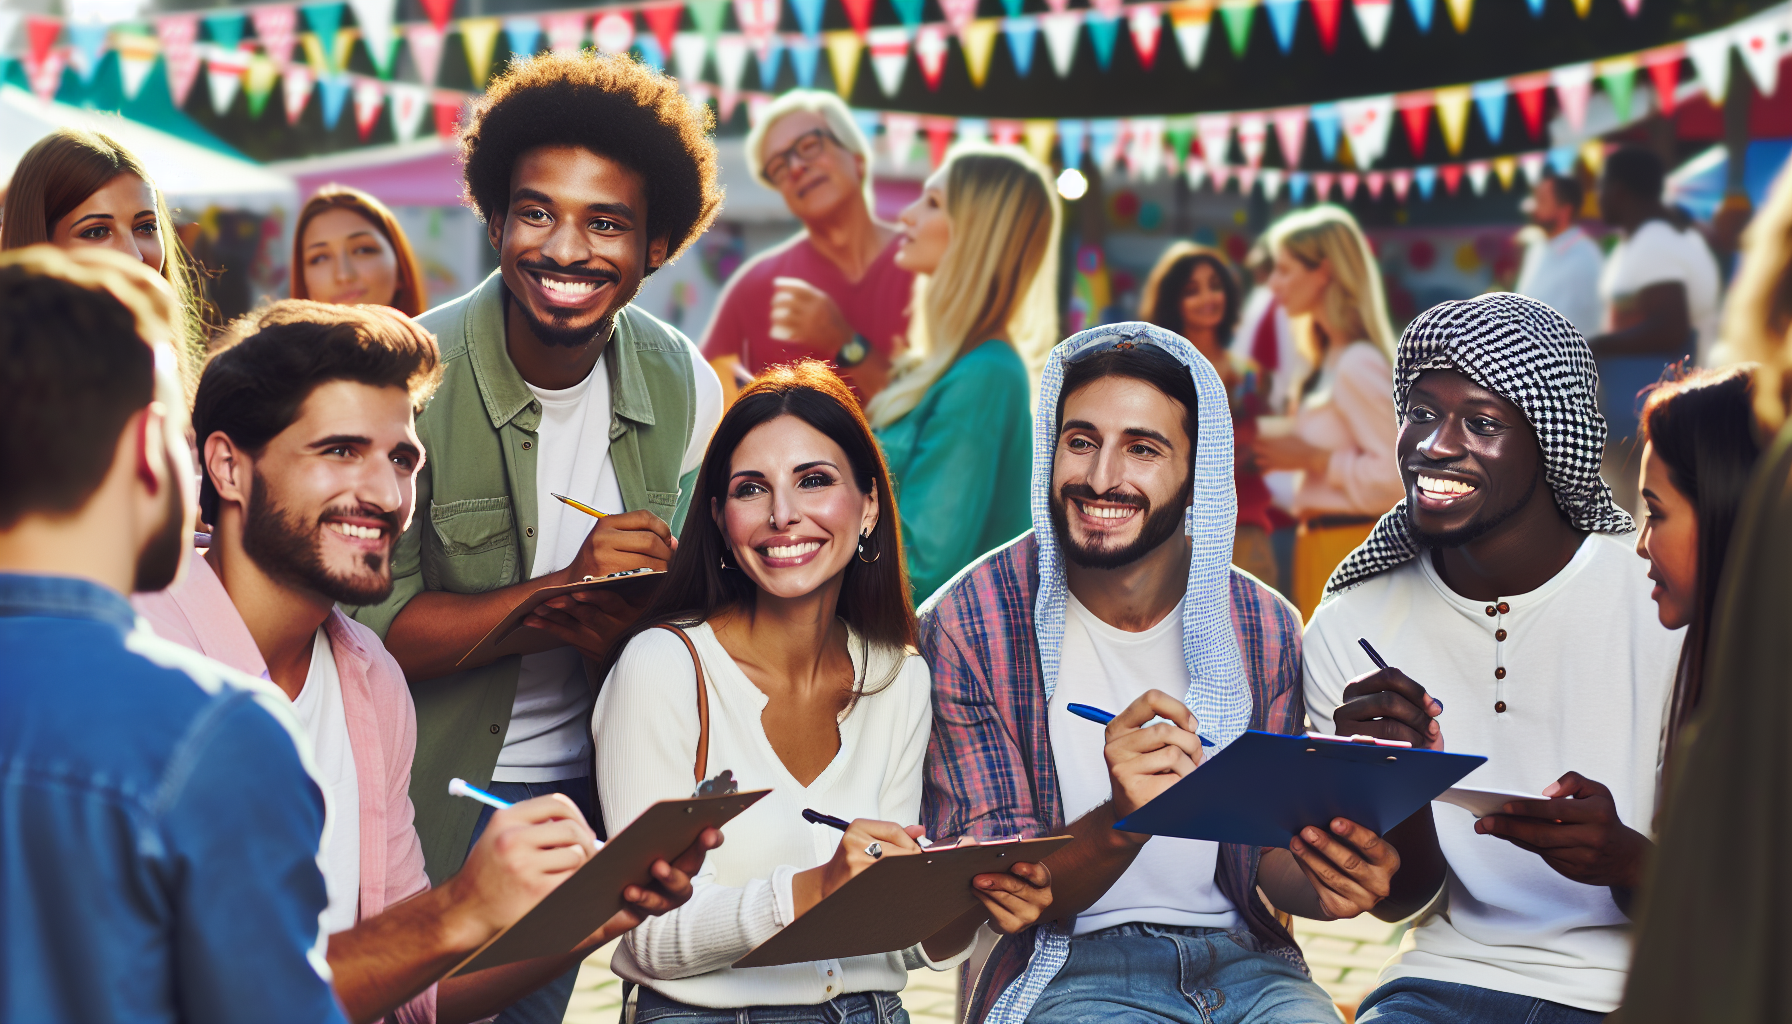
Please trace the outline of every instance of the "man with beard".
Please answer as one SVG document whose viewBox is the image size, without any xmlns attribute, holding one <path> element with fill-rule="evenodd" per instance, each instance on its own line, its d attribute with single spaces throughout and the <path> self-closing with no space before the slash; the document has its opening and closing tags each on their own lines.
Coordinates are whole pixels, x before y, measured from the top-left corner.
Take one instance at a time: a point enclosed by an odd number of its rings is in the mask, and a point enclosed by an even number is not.
<svg viewBox="0 0 1792 1024">
<path fill-rule="evenodd" d="M 69 252 L 38 245 L 0 255 L 0 578 L 0 933 L 0 1020 L 253 1020 L 277 1012 L 292 1019 L 343 1021 L 331 992 L 319 919 L 326 892 L 316 861 L 327 813 L 290 708 L 274 688 L 157 637 L 139 625 L 123 594 L 168 585 L 183 563 L 191 539 L 185 406 L 172 345 L 177 308 L 164 283 L 135 260 L 97 249 Z"/>
<path fill-rule="evenodd" d="M 479 100 L 460 134 L 467 189 L 499 254 L 500 268 L 472 292 L 419 318 L 442 344 L 443 382 L 416 425 L 430 460 L 417 477 L 417 516 L 393 553 L 394 592 L 353 614 L 383 637 L 413 688 L 419 729 L 411 792 L 428 873 L 438 883 L 458 868 L 487 816 L 478 805 L 446 795 L 447 781 L 457 776 L 513 801 L 562 792 L 596 821 L 590 797 L 592 684 L 586 669 L 637 612 L 612 599 L 589 594 L 556 598 L 524 622 L 536 653 L 461 661 L 524 595 L 543 586 L 645 567 L 664 568 L 682 520 L 690 482 L 721 411 L 721 383 L 686 336 L 630 304 L 643 279 L 703 233 L 720 203 L 708 109 L 688 100 L 673 81 L 627 58 L 587 54 L 544 54 L 511 64 Z M 505 1017 L 504 1021 L 561 1020 L 577 973 L 572 971 Z M 556 494 L 609 514 L 595 521 Z"/>
<path fill-rule="evenodd" d="M 702 844 L 663 871 L 660 892 L 624 891 L 631 906 L 568 954 L 435 982 L 438 977 L 518 918 L 582 864 L 594 839 L 578 809 L 562 795 L 545 796 L 497 813 L 460 872 L 432 891 L 425 875 L 408 792 L 416 723 L 402 673 L 371 631 L 335 610 L 334 603 L 376 603 L 391 591 L 390 551 L 412 511 L 413 478 L 424 462 L 412 417 L 439 377 L 436 342 L 412 322 L 389 311 L 288 300 L 236 326 L 240 339 L 214 353 L 195 392 L 194 425 L 202 456 L 201 513 L 214 527 L 209 548 L 177 585 L 133 601 L 158 633 L 244 672 L 270 678 L 288 700 L 309 740 L 318 773 L 332 803 L 332 829 L 321 859 L 329 902 L 323 918 L 337 994 L 353 1019 L 371 1021 L 393 1011 L 406 1024 L 471 1021 L 490 1014 L 567 970 L 598 945 L 689 896 L 686 874 L 702 862 Z"/>
<path fill-rule="evenodd" d="M 1128 1020 L 1311 1022 L 1336 1019 L 1330 999 L 1308 976 L 1297 947 L 1270 907 L 1321 919 L 1356 916 L 1388 894 L 1400 857 L 1372 831 L 1340 818 L 1305 829 L 1283 850 L 1127 834 L 1113 824 L 1197 767 L 1206 741 L 1221 750 L 1247 729 L 1294 732 L 1302 727 L 1299 620 L 1288 602 L 1229 563 L 1236 515 L 1230 418 L 1224 387 L 1212 365 L 1179 335 L 1134 322 L 1086 330 L 1058 346 L 1045 366 L 1035 426 L 1034 530 L 973 564 L 922 606 L 920 644 L 933 672 L 936 719 L 928 759 L 921 822 L 933 836 L 1073 833 L 1077 840 L 1047 860 L 1054 880 L 1053 922 L 998 942 L 975 988 L 968 1020 L 1065 1024 L 1109 1016 Z M 1066 712 L 1069 702 L 1120 711 L 1105 731 Z"/>
<path fill-rule="evenodd" d="M 1682 635 L 1660 626 L 1645 570 L 1622 535 L 1634 528 L 1598 475 L 1606 433 L 1589 344 L 1560 314 L 1534 299 L 1498 293 L 1437 305 L 1409 325 L 1398 347 L 1394 394 L 1401 419 L 1397 453 L 1408 496 L 1336 570 L 1306 633 L 1306 700 L 1315 729 L 1395 739 L 1489 757 L 1463 784 L 1539 798 L 1513 800 L 1485 818 L 1444 803 L 1423 809 L 1387 834 L 1406 862 L 1397 897 L 1375 912 L 1385 919 L 1445 896 L 1361 1006 L 1358 1021 L 1394 1024 L 1472 1020 L 1597 1021 L 1618 1005 L 1629 959 L 1629 907 L 1652 844 L 1644 834 L 1654 818 L 1660 740 Z M 1366 637 L 1395 668 L 1376 669 L 1357 643 Z"/>
</svg>

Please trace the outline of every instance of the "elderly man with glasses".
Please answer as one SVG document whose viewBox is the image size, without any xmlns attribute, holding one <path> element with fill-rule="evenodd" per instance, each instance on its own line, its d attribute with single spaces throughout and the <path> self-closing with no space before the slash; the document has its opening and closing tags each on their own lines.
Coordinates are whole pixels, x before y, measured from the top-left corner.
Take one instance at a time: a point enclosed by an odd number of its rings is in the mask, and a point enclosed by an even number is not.
<svg viewBox="0 0 1792 1024">
<path fill-rule="evenodd" d="M 831 93 L 797 89 L 772 103 L 746 141 L 746 153 L 761 183 L 780 192 L 789 210 L 805 227 L 800 234 L 745 263 L 728 282 L 700 346 L 722 380 L 730 402 L 740 382 L 770 366 L 809 357 L 829 361 L 865 402 L 886 384 L 892 357 L 904 343 L 913 276 L 892 262 L 900 230 L 873 217 L 869 146 L 844 103 Z"/>
</svg>

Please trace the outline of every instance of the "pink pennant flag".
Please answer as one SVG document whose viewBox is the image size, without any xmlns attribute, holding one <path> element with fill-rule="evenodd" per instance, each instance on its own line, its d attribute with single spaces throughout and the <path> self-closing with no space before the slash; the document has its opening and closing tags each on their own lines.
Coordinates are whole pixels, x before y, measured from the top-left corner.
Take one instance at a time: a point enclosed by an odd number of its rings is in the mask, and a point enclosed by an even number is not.
<svg viewBox="0 0 1792 1024">
<path fill-rule="evenodd" d="M 762 60 L 767 59 L 772 38 L 777 28 L 781 14 L 781 0 L 734 0 L 734 8 L 737 22 L 756 55 Z"/>
<path fill-rule="evenodd" d="M 577 54 L 584 43 L 586 14 L 582 12 L 559 12 L 542 16 L 541 23 L 552 52 L 564 56 Z"/>
<path fill-rule="evenodd" d="M 609 54 L 621 54 L 627 52 L 632 45 L 636 33 L 632 17 L 629 13 L 610 11 L 599 16 L 593 28 L 593 41 L 600 53 Z"/>
<path fill-rule="evenodd" d="M 59 91 L 67 62 L 65 50 L 58 49 L 47 52 L 39 59 L 27 54 L 24 60 L 27 76 L 32 92 L 45 103 L 51 102 Z"/>
<path fill-rule="evenodd" d="M 290 63 L 296 39 L 297 11 L 292 6 L 251 7 L 250 15 L 256 37 L 261 42 L 264 52 L 278 66 L 283 67 Z"/>
<path fill-rule="evenodd" d="M 465 99 L 457 95 L 446 93 L 437 93 L 432 105 L 433 113 L 437 134 L 444 139 L 452 139 L 457 132 L 465 107 Z"/>
<path fill-rule="evenodd" d="M 1397 201 L 1404 203 L 1409 193 L 1412 182 L 1412 174 L 1410 170 L 1402 168 L 1390 172 L 1389 178 L 1393 193 Z"/>
<path fill-rule="evenodd" d="M 1068 8 L 1069 0 L 1046 0 L 1049 13 L 1060 14 L 1065 12 Z"/>
<path fill-rule="evenodd" d="M 383 83 L 374 78 L 360 78 L 355 81 L 353 96 L 357 131 L 362 142 L 367 142 L 384 108 L 385 102 L 385 89 Z"/>
<path fill-rule="evenodd" d="M 1379 201 L 1386 185 L 1387 177 L 1383 171 L 1371 171 L 1364 175 L 1364 183 L 1372 200 Z"/>
<path fill-rule="evenodd" d="M 439 74 L 445 34 L 428 21 L 404 24 L 403 31 L 420 82 L 427 86 L 433 86 Z"/>
<path fill-rule="evenodd" d="M 1219 173 L 1218 168 L 1225 165 L 1232 127 L 1232 115 L 1225 113 L 1199 115 L 1196 119 L 1197 136 L 1200 140 L 1203 159 L 1217 180 Z"/>
<path fill-rule="evenodd" d="M 1123 0 L 1090 0 L 1090 6 L 1100 16 L 1107 19 L 1112 19 L 1120 16 Z"/>
<path fill-rule="evenodd" d="M 1573 131 L 1580 132 L 1584 126 L 1587 107 L 1593 79 L 1593 68 L 1589 62 L 1554 69 L 1550 73 L 1551 83 L 1554 87 L 1563 113 Z M 1456 175 L 1460 180 L 1460 167 Z"/>
<path fill-rule="evenodd" d="M 1238 191 L 1240 195 L 1248 198 L 1254 189 L 1259 171 L 1255 168 L 1246 166 L 1233 169 L 1233 173 L 1238 183 Z"/>
<path fill-rule="evenodd" d="M 944 159 L 955 132 L 956 119 L 947 117 L 930 117 L 924 120 L 924 127 L 927 138 L 930 164 L 930 168 L 938 168 Z"/>
<path fill-rule="evenodd" d="M 948 51 L 947 36 L 947 26 L 942 23 L 934 22 L 921 25 L 917 31 L 914 43 L 914 53 L 923 75 L 925 84 L 930 91 L 937 91 L 941 85 Z"/>
<path fill-rule="evenodd" d="M 1019 143 L 1023 129 L 1022 123 L 1018 121 L 992 121 L 989 126 L 990 138 L 995 145 L 1015 145 Z"/>
<path fill-rule="evenodd" d="M 1541 182 L 1544 173 L 1545 159 L 1545 154 L 1541 152 L 1523 153 L 1519 158 L 1520 167 L 1528 184 L 1534 187 Z"/>
<path fill-rule="evenodd" d="M 1162 15 L 1159 5 L 1155 3 L 1142 3 L 1128 7 L 1128 29 L 1141 66 L 1147 72 L 1153 67 L 1161 35 Z"/>
<path fill-rule="evenodd" d="M 1347 202 L 1354 200 L 1360 179 L 1358 174 L 1353 171 L 1345 171 L 1338 174 L 1338 182 L 1343 200 Z"/>
<path fill-rule="evenodd" d="M 905 167 L 915 138 L 920 128 L 920 118 L 916 115 L 908 114 L 886 113 L 883 117 L 885 132 L 885 139 L 892 165 L 899 169 Z"/>
<path fill-rule="evenodd" d="M 1284 163 L 1289 170 L 1298 169 L 1304 144 L 1308 109 L 1303 106 L 1277 110 L 1272 113 L 1273 120 Z"/>
<path fill-rule="evenodd" d="M 201 60 L 196 44 L 198 29 L 198 15 L 180 14 L 162 17 L 156 21 L 156 31 L 162 50 L 171 96 L 176 107 L 183 107 L 200 71 Z"/>
<path fill-rule="evenodd" d="M 763 93 L 750 93 L 746 99 L 749 128 L 757 127 L 765 112 L 773 101 L 773 97 Z"/>
<path fill-rule="evenodd" d="M 1237 115 L 1236 130 L 1239 145 L 1247 166 L 1254 169 L 1260 166 L 1266 144 L 1268 129 L 1268 120 L 1266 115 L 1258 111 Z"/>
<path fill-rule="evenodd" d="M 302 116 L 308 104 L 314 88 L 314 76 L 308 65 L 303 62 L 288 64 L 283 71 L 282 86 L 285 115 L 290 125 L 296 125 Z"/>
<path fill-rule="evenodd" d="M 1216 193 L 1224 191 L 1233 174 L 1233 169 L 1231 165 L 1221 163 L 1208 165 L 1207 171 L 1212 184 L 1213 189 Z"/>
<path fill-rule="evenodd" d="M 1639 15 L 1642 4 L 1642 0 L 1622 0 L 1623 7 L 1628 15 L 1633 18 Z"/>
<path fill-rule="evenodd" d="M 978 0 L 940 0 L 941 9 L 945 16 L 947 23 L 955 34 L 962 34 L 965 27 L 977 16 Z"/>
<path fill-rule="evenodd" d="M 1316 202 L 1322 202 L 1326 201 L 1331 191 L 1335 177 L 1332 172 L 1323 171 L 1312 174 L 1311 178 Z"/>
</svg>

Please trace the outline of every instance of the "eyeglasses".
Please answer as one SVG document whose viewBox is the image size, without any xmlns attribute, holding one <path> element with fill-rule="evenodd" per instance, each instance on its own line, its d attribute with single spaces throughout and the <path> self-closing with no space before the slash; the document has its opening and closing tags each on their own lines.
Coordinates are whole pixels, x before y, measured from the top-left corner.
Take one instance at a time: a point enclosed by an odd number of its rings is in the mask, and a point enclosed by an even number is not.
<svg viewBox="0 0 1792 1024">
<path fill-rule="evenodd" d="M 821 156 L 828 141 L 839 145 L 839 141 L 828 128 L 816 128 L 802 134 L 789 146 L 771 156 L 762 167 L 762 177 L 775 186 L 781 186 L 790 169 L 791 158 L 799 158 L 806 164 L 814 162 Z"/>
</svg>

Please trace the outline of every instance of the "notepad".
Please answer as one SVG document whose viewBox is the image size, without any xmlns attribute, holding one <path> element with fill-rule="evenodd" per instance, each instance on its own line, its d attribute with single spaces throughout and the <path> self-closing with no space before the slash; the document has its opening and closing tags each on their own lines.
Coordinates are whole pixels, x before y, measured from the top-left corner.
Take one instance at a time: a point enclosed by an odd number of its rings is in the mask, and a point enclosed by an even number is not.
<svg viewBox="0 0 1792 1024">
<path fill-rule="evenodd" d="M 491 656 L 538 653 L 564 645 L 560 639 L 542 630 L 521 628 L 523 620 L 544 602 L 564 595 L 599 590 L 612 590 L 634 606 L 641 607 L 653 598 L 666 575 L 665 571 L 643 568 L 593 577 L 567 584 L 544 586 L 527 594 L 469 651 L 458 660 L 455 667 Z"/>
<path fill-rule="evenodd" d="M 1132 832 L 1267 847 L 1286 847 L 1294 835 L 1305 826 L 1325 827 L 1333 817 L 1345 817 L 1382 835 L 1486 761 L 1484 756 L 1350 742 L 1344 740 L 1248 731 L 1163 793 L 1116 824 L 1115 828 Z"/>
<path fill-rule="evenodd" d="M 671 860 L 688 848 L 706 828 L 723 826 L 771 791 L 764 789 L 718 796 L 656 802 L 601 848 L 598 853 L 509 928 L 499 934 L 457 966 L 450 976 L 478 971 L 526 959 L 568 953 L 622 908 L 621 891 L 630 884 L 646 886 L 653 883 L 649 870 L 655 859 Z"/>
<path fill-rule="evenodd" d="M 1453 786 L 1435 798 L 1435 801 L 1460 807 L 1469 811 L 1477 818 L 1501 813 L 1505 804 L 1517 800 L 1546 800 L 1550 798 L 1541 795 L 1472 787 Z"/>
<path fill-rule="evenodd" d="M 981 904 L 970 885 L 975 875 L 1007 872 L 1015 863 L 1038 862 L 1073 840 L 1067 835 L 1039 839 L 986 842 L 976 846 L 929 849 L 917 854 L 886 855 L 732 965 L 738 967 L 760 967 L 895 952 L 922 942 Z"/>
</svg>

